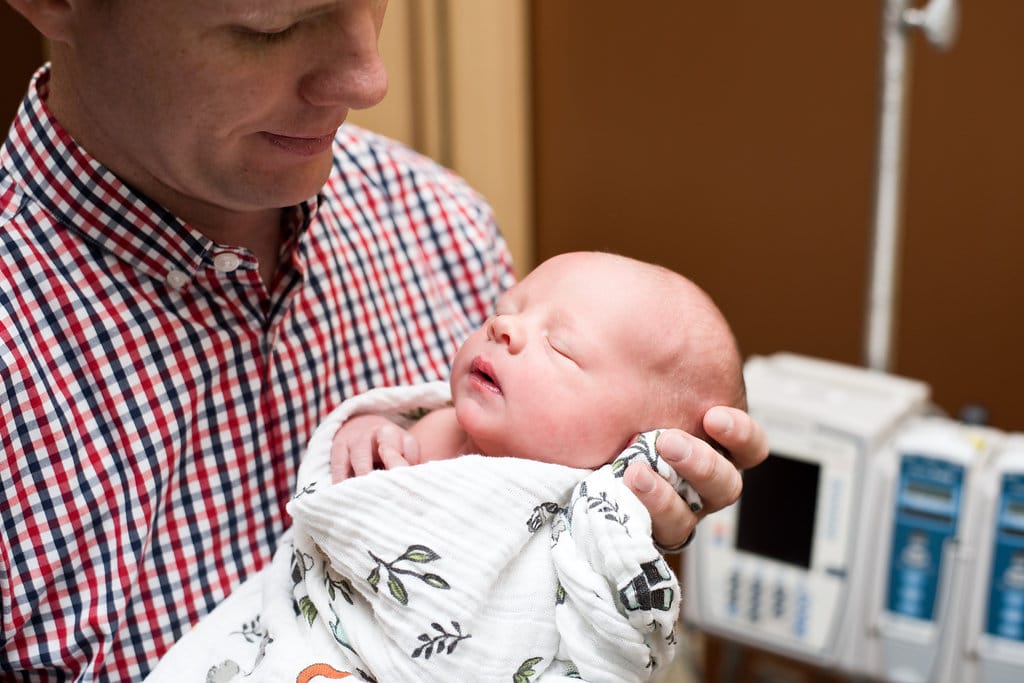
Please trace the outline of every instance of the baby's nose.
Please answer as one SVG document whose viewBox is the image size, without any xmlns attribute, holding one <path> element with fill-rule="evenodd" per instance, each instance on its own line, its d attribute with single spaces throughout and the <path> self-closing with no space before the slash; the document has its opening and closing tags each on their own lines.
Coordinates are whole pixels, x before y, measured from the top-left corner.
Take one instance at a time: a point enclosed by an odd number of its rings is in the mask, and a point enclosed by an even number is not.
<svg viewBox="0 0 1024 683">
<path fill-rule="evenodd" d="M 520 333 L 514 316 L 506 315 L 497 315 L 492 318 L 489 328 L 489 338 L 493 341 L 507 346 L 510 353 L 517 353 L 522 348 L 523 342 L 523 337 Z"/>
</svg>

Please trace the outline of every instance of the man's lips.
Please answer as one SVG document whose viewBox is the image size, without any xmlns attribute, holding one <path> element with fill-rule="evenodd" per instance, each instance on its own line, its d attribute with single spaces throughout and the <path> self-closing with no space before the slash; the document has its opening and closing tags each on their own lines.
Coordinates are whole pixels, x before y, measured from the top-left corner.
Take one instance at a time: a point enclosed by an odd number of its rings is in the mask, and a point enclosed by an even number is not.
<svg viewBox="0 0 1024 683">
<path fill-rule="evenodd" d="M 481 357 L 477 357 L 473 361 L 470 368 L 470 380 L 482 388 L 495 393 L 501 393 L 501 388 L 500 383 L 491 364 Z"/>
<path fill-rule="evenodd" d="M 276 147 L 285 151 L 302 156 L 313 156 L 324 152 L 330 149 L 334 138 L 333 134 L 314 136 L 292 136 L 273 133 L 264 131 L 262 135 L 269 142 Z"/>
</svg>

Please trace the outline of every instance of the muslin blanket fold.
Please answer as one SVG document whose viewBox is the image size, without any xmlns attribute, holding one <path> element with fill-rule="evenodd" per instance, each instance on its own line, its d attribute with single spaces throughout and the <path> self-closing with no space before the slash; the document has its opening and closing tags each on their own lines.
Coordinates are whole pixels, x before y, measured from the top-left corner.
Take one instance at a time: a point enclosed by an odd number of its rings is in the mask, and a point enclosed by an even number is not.
<svg viewBox="0 0 1024 683">
<path fill-rule="evenodd" d="M 611 464 L 592 471 L 525 460 L 474 455 L 370 474 L 331 485 L 329 471 L 330 440 L 340 424 L 351 415 L 373 412 L 406 422 L 449 402 L 447 383 L 375 390 L 344 403 L 317 429 L 300 469 L 296 494 L 287 507 L 294 523 L 269 567 L 248 581 L 173 647 L 147 681 L 304 681 L 347 677 L 381 682 L 456 681 L 523 683 L 574 680 L 621 682 L 647 680 L 672 660 L 681 594 L 677 580 L 652 543 L 649 515 L 620 479 L 629 462 L 642 457 L 672 481 L 695 506 L 696 495 L 654 453 L 655 432 L 644 434 Z"/>
</svg>

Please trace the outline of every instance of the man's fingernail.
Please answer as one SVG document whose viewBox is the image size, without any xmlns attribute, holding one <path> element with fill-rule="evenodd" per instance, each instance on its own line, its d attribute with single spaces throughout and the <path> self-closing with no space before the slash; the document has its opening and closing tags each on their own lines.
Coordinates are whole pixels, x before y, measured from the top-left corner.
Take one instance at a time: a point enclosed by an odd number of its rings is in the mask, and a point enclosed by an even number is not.
<svg viewBox="0 0 1024 683">
<path fill-rule="evenodd" d="M 727 410 L 711 410 L 706 417 L 706 423 L 705 427 L 719 433 L 728 433 L 733 427 L 733 419 Z"/>
<path fill-rule="evenodd" d="M 692 445 L 689 439 L 678 433 L 671 432 L 666 434 L 658 450 L 664 459 L 671 462 L 681 462 L 689 457 L 692 451 Z"/>
<path fill-rule="evenodd" d="M 644 466 L 637 469 L 640 470 L 634 475 L 633 480 L 635 490 L 640 493 L 648 493 L 654 490 L 655 485 L 655 481 L 653 473 L 648 467 Z"/>
</svg>

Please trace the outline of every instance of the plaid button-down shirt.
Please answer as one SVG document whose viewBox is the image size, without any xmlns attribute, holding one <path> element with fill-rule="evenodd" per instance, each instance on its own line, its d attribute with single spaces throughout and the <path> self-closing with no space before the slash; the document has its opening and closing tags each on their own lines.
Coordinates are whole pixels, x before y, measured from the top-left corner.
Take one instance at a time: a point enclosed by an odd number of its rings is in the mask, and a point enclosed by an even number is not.
<svg viewBox="0 0 1024 683">
<path fill-rule="evenodd" d="M 45 107 L 48 70 L 37 73 L 0 155 L 0 456 L 3 493 L 0 550 L 0 669 L 4 680 L 138 680 L 185 629 L 267 561 L 287 524 L 284 509 L 304 445 L 321 418 L 341 400 L 370 388 L 445 378 L 457 343 L 487 316 L 498 294 L 513 281 L 509 257 L 486 204 L 458 178 L 405 148 L 349 125 L 338 132 L 334 169 L 320 196 L 293 210 L 279 279 L 268 293 L 250 252 L 215 244 L 127 186 L 76 144 Z"/>
</svg>

